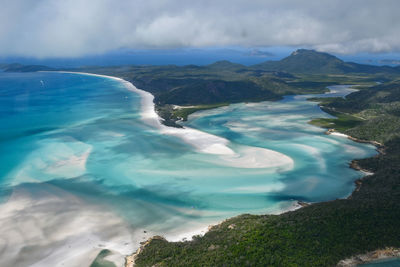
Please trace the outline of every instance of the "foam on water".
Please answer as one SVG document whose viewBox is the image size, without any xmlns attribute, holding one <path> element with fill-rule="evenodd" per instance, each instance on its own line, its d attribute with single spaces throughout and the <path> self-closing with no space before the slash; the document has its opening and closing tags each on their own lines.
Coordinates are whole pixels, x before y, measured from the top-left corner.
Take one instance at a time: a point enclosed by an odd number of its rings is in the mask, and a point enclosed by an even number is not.
<svg viewBox="0 0 400 267">
<path fill-rule="evenodd" d="M 67 142 L 57 142 L 44 140 L 46 141 L 37 142 L 38 148 L 26 156 L 26 160 L 14 171 L 8 174 L 5 179 L 10 181 L 10 185 L 15 186 L 19 184 L 30 182 L 43 182 L 55 179 L 56 178 L 72 178 L 83 175 L 86 171 L 86 163 L 92 149 L 92 147 L 82 142 L 70 140 Z"/>
</svg>

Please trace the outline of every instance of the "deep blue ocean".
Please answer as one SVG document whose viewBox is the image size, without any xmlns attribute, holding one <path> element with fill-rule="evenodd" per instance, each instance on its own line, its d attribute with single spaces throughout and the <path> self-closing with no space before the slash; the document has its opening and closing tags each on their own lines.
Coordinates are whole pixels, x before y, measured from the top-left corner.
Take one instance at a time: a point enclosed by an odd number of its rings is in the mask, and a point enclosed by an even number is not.
<svg viewBox="0 0 400 267">
<path fill-rule="evenodd" d="M 157 233 L 174 241 L 203 230 L 210 224 L 243 213 L 278 213 L 294 207 L 297 200 L 315 202 L 347 197 L 354 188 L 354 181 L 365 175 L 348 167 L 352 159 L 369 157 L 377 153 L 373 146 L 353 142 L 342 136 L 324 134 L 325 130 L 308 124 L 309 119 L 330 116 L 320 110 L 315 102 L 305 101 L 310 96 L 289 96 L 278 102 L 242 103 L 193 114 L 184 125 L 223 138 L 232 155 L 221 155 L 199 151 L 196 146 L 176 135 L 170 135 L 142 121 L 141 96 L 127 89 L 123 83 L 109 78 L 75 74 L 42 72 L 38 73 L 0 73 L 0 226 L 2 230 L 0 241 L 0 266 L 87 266 L 104 247 L 114 252 L 108 259 L 121 266 L 124 261 L 123 256 L 132 253 L 143 240 Z M 342 96 L 352 91 L 345 86 L 335 86 L 327 96 Z"/>
</svg>

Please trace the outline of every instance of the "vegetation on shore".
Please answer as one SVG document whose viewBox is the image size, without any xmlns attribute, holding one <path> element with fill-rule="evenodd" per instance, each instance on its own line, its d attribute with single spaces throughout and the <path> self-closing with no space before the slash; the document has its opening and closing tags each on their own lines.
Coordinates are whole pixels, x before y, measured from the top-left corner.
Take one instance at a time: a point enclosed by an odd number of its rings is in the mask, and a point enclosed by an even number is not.
<svg viewBox="0 0 400 267">
<path fill-rule="evenodd" d="M 316 126 L 324 128 L 332 128 L 342 132 L 346 131 L 346 130 L 356 126 L 360 124 L 362 121 L 361 119 L 351 115 L 343 113 L 336 112 L 332 112 L 331 115 L 333 115 L 337 118 L 320 118 L 314 119 L 308 123 Z"/>
<path fill-rule="evenodd" d="M 163 123 L 168 126 L 179 127 L 183 127 L 176 122 L 183 121 L 187 121 L 189 115 L 195 112 L 202 110 L 212 109 L 220 107 L 229 105 L 229 103 L 220 103 L 218 104 L 201 105 L 189 106 L 165 105 L 161 106 L 156 106 L 156 111 L 160 117 L 164 119 Z"/>
<path fill-rule="evenodd" d="M 311 121 L 312 124 L 327 128 L 333 128 L 351 136 L 364 140 L 372 140 L 384 143 L 400 136 L 400 81 L 396 80 L 383 84 L 381 84 L 355 92 L 347 96 L 346 99 L 340 98 L 323 98 L 319 99 L 321 107 L 324 111 L 337 117 L 337 119 L 316 119 Z"/>
</svg>

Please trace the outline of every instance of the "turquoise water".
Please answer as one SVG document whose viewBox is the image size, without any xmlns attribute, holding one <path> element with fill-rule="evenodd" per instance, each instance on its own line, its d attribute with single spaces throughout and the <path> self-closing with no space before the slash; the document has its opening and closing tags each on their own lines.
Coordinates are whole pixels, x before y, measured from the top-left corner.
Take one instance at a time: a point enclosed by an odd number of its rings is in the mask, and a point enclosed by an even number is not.
<svg viewBox="0 0 400 267">
<path fill-rule="evenodd" d="M 324 130 L 307 124 L 312 117 L 330 117 L 321 111 L 315 103 L 306 101 L 307 96 L 289 96 L 278 102 L 246 103 L 195 113 L 185 125 L 223 138 L 226 154 L 204 153 L 196 145 L 196 140 L 181 139 L 179 134 L 171 134 L 142 120 L 141 97 L 136 93 L 128 90 L 123 83 L 108 78 L 66 73 L 36 73 L 14 74 L 0 73 L 0 226 L 3 233 L 0 239 L 0 266 L 83 266 L 88 265 L 101 249 L 108 248 L 115 254 L 109 259 L 122 266 L 124 255 L 130 254 L 144 239 L 154 234 L 161 234 L 173 240 L 181 239 L 186 231 L 196 233 L 208 225 L 241 213 L 276 213 L 293 207 L 294 200 L 315 202 L 345 197 L 354 189 L 353 181 L 364 175 L 347 167 L 353 158 L 368 157 L 376 153 L 373 146 L 353 142 L 341 136 L 325 135 Z M 351 91 L 346 87 L 333 87 L 338 97 Z"/>
</svg>

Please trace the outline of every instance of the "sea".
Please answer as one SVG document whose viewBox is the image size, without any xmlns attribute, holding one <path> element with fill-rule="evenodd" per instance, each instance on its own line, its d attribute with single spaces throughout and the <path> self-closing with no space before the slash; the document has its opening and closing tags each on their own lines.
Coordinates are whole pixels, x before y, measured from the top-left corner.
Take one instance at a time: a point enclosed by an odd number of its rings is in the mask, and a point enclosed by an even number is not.
<svg viewBox="0 0 400 267">
<path fill-rule="evenodd" d="M 348 167 L 352 159 L 371 157 L 377 153 L 372 145 L 353 142 L 342 135 L 326 135 L 324 129 L 308 124 L 311 119 L 332 117 L 321 111 L 316 102 L 306 101 L 310 97 L 343 97 L 354 90 L 346 86 L 332 86 L 329 93 L 318 95 L 286 96 L 283 100 L 274 102 L 240 103 L 192 114 L 182 129 L 163 126 L 155 115 L 151 95 L 122 80 L 76 73 L 39 72 L 35 73 L 3 73 L 0 79 L 0 266 L 89 266 L 101 251 L 106 249 L 111 253 L 105 258 L 117 266 L 124 266 L 124 257 L 132 253 L 148 238 L 154 235 L 161 235 L 172 241 L 190 239 L 193 235 L 204 234 L 208 226 L 242 213 L 261 214 L 276 214 L 298 208 L 297 201 L 316 202 L 348 197 L 355 188 L 354 181 L 366 174 Z"/>
</svg>

